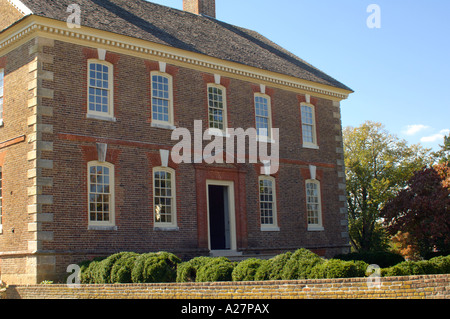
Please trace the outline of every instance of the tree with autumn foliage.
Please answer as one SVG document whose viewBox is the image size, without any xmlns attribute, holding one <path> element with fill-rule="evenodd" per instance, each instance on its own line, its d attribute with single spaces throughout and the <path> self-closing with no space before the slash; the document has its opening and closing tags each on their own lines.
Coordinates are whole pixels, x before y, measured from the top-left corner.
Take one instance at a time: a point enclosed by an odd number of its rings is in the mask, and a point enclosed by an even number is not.
<svg viewBox="0 0 450 319">
<path fill-rule="evenodd" d="M 432 160 L 428 150 L 418 145 L 410 145 L 405 141 L 388 132 L 381 123 L 368 121 L 357 127 L 346 127 L 343 132 L 346 173 L 346 189 L 347 195 L 350 241 L 354 249 L 359 252 L 387 250 L 389 245 L 389 240 L 381 223 L 380 212 L 388 200 L 396 196 L 398 192 L 404 188 L 406 183 L 416 171 L 431 164 Z"/>
<path fill-rule="evenodd" d="M 387 231 L 394 236 L 400 233 L 407 233 L 414 245 L 418 245 L 421 256 L 425 256 L 434 249 L 441 251 L 450 251 L 450 167 L 448 163 L 443 163 L 417 171 L 409 181 L 404 189 L 400 191 L 396 197 L 388 201 L 382 211 L 382 214 Z"/>
</svg>

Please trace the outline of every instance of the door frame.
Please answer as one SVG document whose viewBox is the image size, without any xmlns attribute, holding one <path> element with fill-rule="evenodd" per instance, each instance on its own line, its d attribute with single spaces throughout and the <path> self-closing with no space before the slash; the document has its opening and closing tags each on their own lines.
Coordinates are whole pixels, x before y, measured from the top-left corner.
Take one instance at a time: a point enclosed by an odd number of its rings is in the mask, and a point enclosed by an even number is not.
<svg viewBox="0 0 450 319">
<path fill-rule="evenodd" d="M 211 245 L 210 222 L 209 199 L 209 185 L 228 187 L 228 211 L 230 226 L 230 249 L 226 251 L 237 251 L 236 221 L 235 205 L 234 186 L 234 181 L 212 180 L 206 180 L 206 184 L 207 216 L 208 238 L 208 248 L 211 252 Z"/>
</svg>

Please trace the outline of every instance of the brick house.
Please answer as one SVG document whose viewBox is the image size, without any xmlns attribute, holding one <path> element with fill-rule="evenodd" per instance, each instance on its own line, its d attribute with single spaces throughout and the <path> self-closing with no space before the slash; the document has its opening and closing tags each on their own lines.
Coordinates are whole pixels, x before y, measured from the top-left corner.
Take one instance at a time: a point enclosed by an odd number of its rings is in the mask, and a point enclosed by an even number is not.
<svg viewBox="0 0 450 319">
<path fill-rule="evenodd" d="M 0 278 L 9 284 L 37 283 L 64 275 L 68 265 L 98 256 L 105 256 L 121 251 L 169 251 L 184 257 L 213 254 L 237 255 L 272 254 L 305 247 L 327 257 L 348 250 L 348 238 L 340 102 L 348 97 L 352 90 L 254 31 L 231 25 L 215 19 L 215 0 L 184 0 L 184 10 L 178 10 L 140 0 L 0 0 L 0 205 Z M 170 152 L 179 142 L 171 136 L 179 127 L 193 133 L 196 122 L 210 139 L 225 137 L 229 128 L 256 128 L 258 145 L 269 148 L 279 146 L 278 170 L 265 169 L 264 161 L 215 161 L 176 162 Z M 235 158 L 236 154 L 218 150 L 214 158 Z M 279 129 L 279 141 L 274 140 L 274 130 Z M 209 140 L 203 140 L 200 149 L 207 147 Z"/>
</svg>

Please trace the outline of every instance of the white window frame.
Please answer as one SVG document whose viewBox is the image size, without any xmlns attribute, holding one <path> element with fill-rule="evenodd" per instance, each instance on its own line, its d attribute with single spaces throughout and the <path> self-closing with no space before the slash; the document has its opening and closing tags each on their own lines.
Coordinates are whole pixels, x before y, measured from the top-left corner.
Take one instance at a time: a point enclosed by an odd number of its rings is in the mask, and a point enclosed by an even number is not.
<svg viewBox="0 0 450 319">
<path fill-rule="evenodd" d="M 87 65 L 87 118 L 98 119 L 98 120 L 117 121 L 114 117 L 114 65 L 106 61 L 95 59 L 89 59 Z M 108 87 L 107 91 L 108 105 L 108 112 L 101 112 L 94 110 L 90 110 L 90 87 L 97 88 L 96 86 L 91 86 L 91 77 L 90 73 L 92 64 L 99 64 L 108 67 Z M 104 90 L 104 88 L 101 89 Z"/>
<path fill-rule="evenodd" d="M 3 68 L 1 69 L 0 70 L 1 79 L 0 86 L 0 126 L 3 126 L 3 121 L 4 103 L 4 77 L 5 73 Z"/>
<path fill-rule="evenodd" d="M 308 228 L 308 231 L 323 231 L 324 229 L 322 221 L 322 209 L 321 186 L 320 181 L 310 179 L 305 181 L 305 193 L 306 199 L 305 197 L 306 209 L 306 216 Z M 308 189 L 308 184 L 312 184 L 316 185 L 317 189 L 317 194 L 318 202 L 316 203 L 310 203 L 313 204 L 317 204 L 318 208 L 317 212 L 318 216 L 313 218 L 318 218 L 318 223 L 314 224 L 310 224 L 309 221 L 309 213 L 308 206 L 309 202 Z"/>
<path fill-rule="evenodd" d="M 151 123 L 152 127 L 155 127 L 171 129 L 175 129 L 174 122 L 174 113 L 173 90 L 173 78 L 170 74 L 158 71 L 151 71 L 150 73 L 151 107 L 151 119 L 152 119 Z M 160 76 L 166 78 L 168 81 L 168 91 L 169 95 L 167 100 L 168 102 L 168 121 L 162 121 L 154 118 L 153 109 L 153 99 L 155 98 L 153 95 L 153 83 L 154 85 L 153 76 Z"/>
<path fill-rule="evenodd" d="M 279 231 L 280 229 L 278 226 L 277 205 L 276 186 L 276 180 L 274 177 L 270 176 L 259 176 L 258 181 L 258 189 L 259 189 L 258 193 L 259 199 L 258 198 L 259 208 L 259 214 L 261 229 L 261 231 Z M 261 182 L 265 180 L 270 181 L 272 184 L 272 218 L 273 222 L 270 224 L 263 224 L 262 219 L 263 218 L 261 208 L 262 201 L 261 200 Z"/>
<path fill-rule="evenodd" d="M 227 136 L 228 121 L 227 114 L 227 91 L 225 87 L 219 84 L 208 83 L 207 88 L 207 100 L 208 122 L 208 133 L 211 135 L 223 136 Z M 221 90 L 222 92 L 222 101 L 223 109 L 222 107 L 223 112 L 222 116 L 223 122 L 223 129 L 215 128 L 211 128 L 210 125 L 211 125 L 210 120 L 210 103 L 209 92 L 210 88 L 216 88 Z"/>
<path fill-rule="evenodd" d="M 314 104 L 306 103 L 301 103 L 300 106 L 301 123 L 303 147 L 306 148 L 318 149 L 317 138 L 316 114 L 316 113 Z M 312 124 L 310 123 L 306 123 L 303 111 L 303 107 L 307 107 L 311 108 L 312 116 Z M 311 126 L 312 130 L 312 134 L 313 142 L 307 141 L 305 141 L 305 133 L 304 126 L 306 125 Z"/>
<path fill-rule="evenodd" d="M 174 169 L 167 167 L 154 167 L 152 170 L 153 204 L 153 214 L 154 228 L 157 230 L 178 230 L 177 221 L 177 214 L 176 191 L 176 172 Z M 170 197 L 172 202 L 171 213 L 171 223 L 157 221 L 156 192 L 156 186 L 155 173 L 157 172 L 165 172 L 171 174 L 171 190 L 172 196 Z"/>
<path fill-rule="evenodd" d="M 254 96 L 254 102 L 255 120 L 255 124 L 257 132 L 257 137 L 258 141 L 267 142 L 273 142 L 272 137 L 272 115 L 271 98 L 269 95 L 261 93 L 255 93 Z M 257 103 L 256 98 L 258 97 L 263 98 L 267 100 L 268 114 L 267 118 L 268 122 L 268 127 L 267 136 L 265 135 L 259 135 L 259 131 L 257 125 L 257 119 L 258 117 L 262 117 L 264 116 L 257 115 Z"/>
<path fill-rule="evenodd" d="M 97 229 L 100 229 L 103 227 L 115 227 L 115 174 L 115 168 L 113 164 L 106 162 L 90 161 L 87 166 L 88 191 L 87 192 L 88 196 L 87 200 L 88 206 L 88 224 L 90 229 L 96 229 L 95 227 L 101 227 Z M 91 175 L 90 171 L 92 166 L 100 166 L 105 167 L 109 169 L 109 193 L 104 193 L 109 195 L 109 221 L 92 221 L 91 218 L 90 196 L 91 194 Z"/>
</svg>

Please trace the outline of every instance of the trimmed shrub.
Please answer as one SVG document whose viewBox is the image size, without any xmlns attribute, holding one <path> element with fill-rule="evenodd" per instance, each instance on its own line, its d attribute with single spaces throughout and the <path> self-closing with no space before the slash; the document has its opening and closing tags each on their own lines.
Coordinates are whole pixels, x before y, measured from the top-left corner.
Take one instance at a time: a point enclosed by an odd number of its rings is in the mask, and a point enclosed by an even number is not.
<svg viewBox="0 0 450 319">
<path fill-rule="evenodd" d="M 134 267 L 136 258 L 139 256 L 137 253 L 125 253 L 115 262 L 111 269 L 110 282 L 113 283 L 132 283 L 131 273 Z"/>
<path fill-rule="evenodd" d="M 399 254 L 391 252 L 355 252 L 353 253 L 336 255 L 333 259 L 338 259 L 346 261 L 358 260 L 363 261 L 368 264 L 375 264 L 381 267 L 381 268 L 385 268 L 390 267 L 405 261 L 405 259 Z"/>
<path fill-rule="evenodd" d="M 244 260 L 239 263 L 234 269 L 232 273 L 232 280 L 235 281 L 253 281 L 255 280 L 255 276 L 257 271 L 262 264 L 263 262 L 261 259 L 251 258 L 250 259 Z"/>
<path fill-rule="evenodd" d="M 450 255 L 446 256 L 443 256 L 435 257 L 429 260 L 429 261 L 433 266 L 436 272 L 434 273 L 439 274 L 450 274 Z"/>
<path fill-rule="evenodd" d="M 268 260 L 264 260 L 261 265 L 258 269 L 255 275 L 255 281 L 276 280 L 283 280 L 282 276 L 283 270 L 286 264 L 290 259 L 292 255 L 292 252 L 286 252 L 286 253 L 278 255 Z"/>
<path fill-rule="evenodd" d="M 213 282 L 228 281 L 232 281 L 232 273 L 235 265 L 229 261 L 226 257 L 217 257 L 215 258 L 211 258 L 211 261 L 206 263 L 200 267 L 198 269 L 196 277 L 196 282 Z"/>
<path fill-rule="evenodd" d="M 337 259 L 331 259 L 322 263 L 318 263 L 312 269 L 308 277 L 310 279 L 325 279 L 342 278 L 365 277 L 366 270 L 369 265 L 362 261 L 345 261 Z"/>
<path fill-rule="evenodd" d="M 108 257 L 101 262 L 101 266 L 98 268 L 99 272 L 97 276 L 97 282 L 98 284 L 111 283 L 111 271 L 115 263 L 125 255 L 130 254 L 129 252 L 121 252 L 112 255 Z"/>
<path fill-rule="evenodd" d="M 290 280 L 307 279 L 313 267 L 324 262 L 322 258 L 308 250 L 302 248 L 293 253 L 289 260 L 285 264 L 282 271 L 281 275 L 281 279 L 286 280 Z"/>
<path fill-rule="evenodd" d="M 446 274 L 450 273 L 450 256 L 445 257 L 441 256 L 440 257 L 436 257 L 429 260 L 415 261 L 406 261 L 385 269 L 382 269 L 382 276 L 404 276 L 417 275 L 440 274 Z"/>
<path fill-rule="evenodd" d="M 101 283 L 100 271 L 102 268 L 101 259 L 97 258 L 91 261 L 87 261 L 80 264 L 81 283 L 86 284 L 94 284 Z"/>
<path fill-rule="evenodd" d="M 170 253 L 164 252 L 160 252 L 158 253 L 153 253 L 143 254 L 137 257 L 131 275 L 132 282 L 137 283 L 162 283 L 175 282 L 177 274 L 177 266 L 181 261 L 178 257 Z"/>
<path fill-rule="evenodd" d="M 134 266 L 131 274 L 131 278 L 133 283 L 140 283 L 144 282 L 144 272 L 146 261 L 152 257 L 154 257 L 158 254 L 154 253 L 146 253 L 138 256 L 135 261 L 135 265 Z"/>
<path fill-rule="evenodd" d="M 196 257 L 186 262 L 184 262 L 178 265 L 177 270 L 177 275 L 176 282 L 196 282 L 197 272 L 199 268 L 208 263 L 211 262 L 212 258 L 211 257 L 199 256 L 201 257 Z"/>
<path fill-rule="evenodd" d="M 428 260 L 432 259 L 436 257 L 441 257 L 450 256 L 450 250 L 445 250 L 441 251 L 425 253 L 423 257 L 424 257 L 424 259 Z"/>
<path fill-rule="evenodd" d="M 261 260 L 261 264 L 260 265 L 256 271 L 254 279 L 256 281 L 261 281 L 272 280 L 270 279 L 271 271 L 271 260 Z"/>
</svg>

